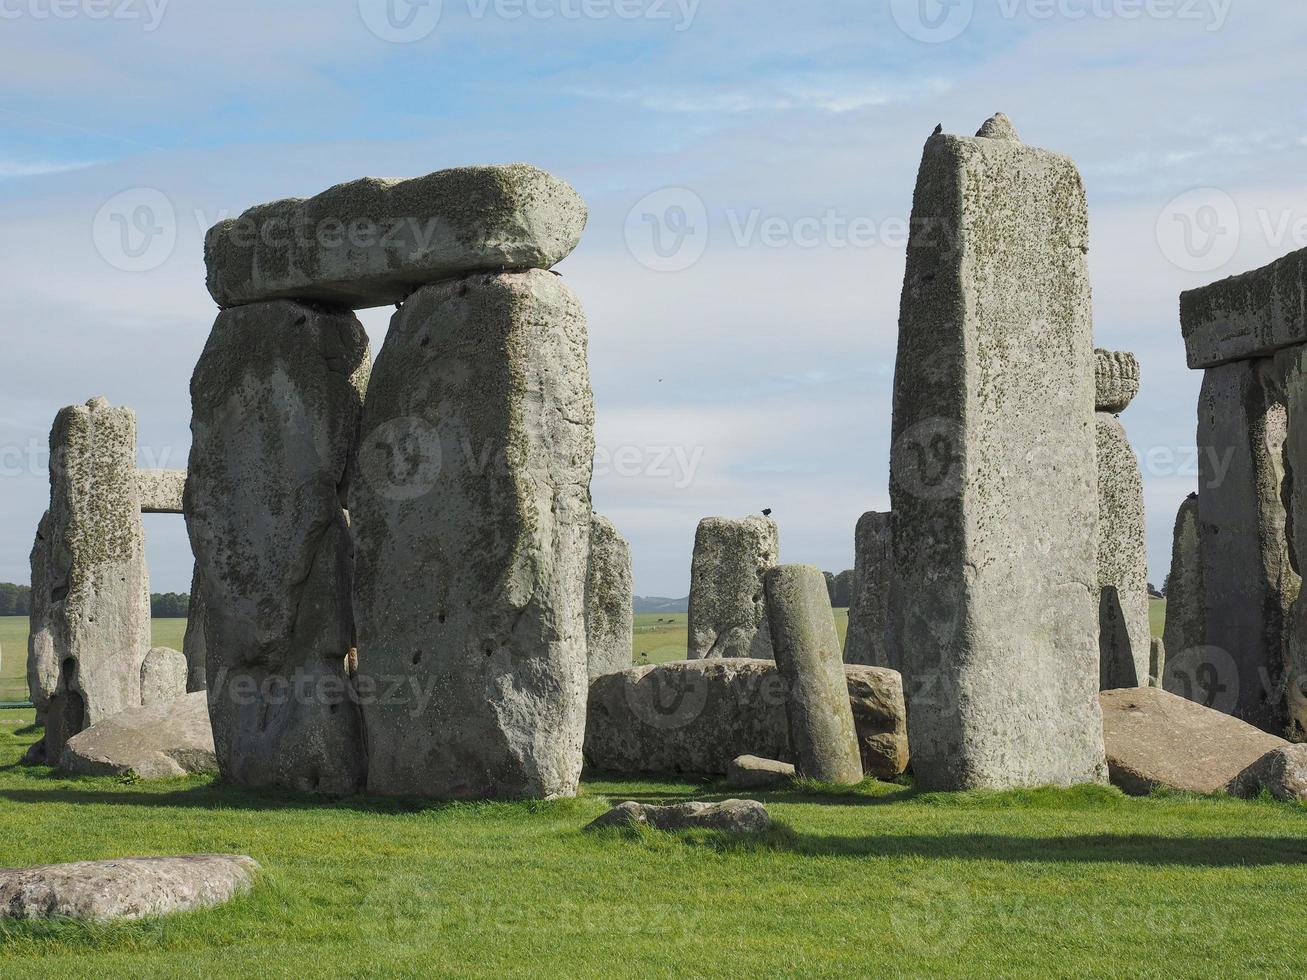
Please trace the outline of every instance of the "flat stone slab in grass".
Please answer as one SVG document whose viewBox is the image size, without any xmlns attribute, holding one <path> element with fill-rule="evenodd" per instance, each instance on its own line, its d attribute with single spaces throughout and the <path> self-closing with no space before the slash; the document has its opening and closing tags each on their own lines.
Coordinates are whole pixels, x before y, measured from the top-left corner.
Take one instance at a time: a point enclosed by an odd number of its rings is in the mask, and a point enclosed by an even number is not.
<svg viewBox="0 0 1307 980">
<path fill-rule="evenodd" d="M 700 828 L 740 833 L 762 831 L 771 825 L 771 818 L 765 807 L 757 801 L 732 799 L 716 803 L 690 802 L 666 806 L 643 804 L 632 801 L 623 802 L 595 820 L 584 829 L 590 830 L 615 827 L 643 825 L 670 832 Z"/>
<path fill-rule="evenodd" d="M 1111 782 L 1130 795 L 1143 795 L 1158 787 L 1197 793 L 1216 793 L 1226 788 L 1239 774 L 1268 753 L 1288 745 L 1288 741 L 1266 733 L 1238 719 L 1155 687 L 1105 691 L 1098 696 L 1103 709 L 1104 741 Z"/>
<path fill-rule="evenodd" d="M 333 187 L 307 200 L 294 198 L 258 205 L 209 229 L 205 244 L 208 291 L 223 308 L 271 299 L 330 302 L 358 309 L 401 302 L 419 286 L 475 271 L 549 269 L 575 249 L 587 221 L 586 204 L 568 183 L 532 165 L 518 164 L 454 168 L 407 180 L 364 178 Z"/>
<path fill-rule="evenodd" d="M 93 725 L 67 741 L 60 760 L 60 768 L 74 774 L 100 776 L 133 774 L 142 779 L 170 778 L 195 773 L 217 773 L 218 767 L 209 715 L 206 692 L 200 691 L 170 702 L 153 704 L 123 712 Z"/>
<path fill-rule="evenodd" d="M 219 905 L 249 891 L 261 866 L 249 856 L 224 854 L 131 858 L 39 866 L 21 869 L 0 869 L 0 918 L 28 920 L 66 918 L 104 922 L 157 916 Z"/>
</svg>

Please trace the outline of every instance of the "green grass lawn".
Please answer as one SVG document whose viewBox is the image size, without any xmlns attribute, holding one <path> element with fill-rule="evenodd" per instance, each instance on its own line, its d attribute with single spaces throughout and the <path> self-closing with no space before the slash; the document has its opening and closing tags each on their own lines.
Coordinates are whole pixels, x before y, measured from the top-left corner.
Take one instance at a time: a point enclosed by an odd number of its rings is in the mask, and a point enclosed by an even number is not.
<svg viewBox="0 0 1307 980">
<path fill-rule="evenodd" d="M 634 615 L 634 656 L 636 664 L 659 663 L 685 659 L 687 648 L 687 616 L 683 613 L 650 613 Z M 842 645 L 847 629 L 848 609 L 839 608 L 834 610 L 837 629 Z"/>
<path fill-rule="evenodd" d="M 1149 607 L 1151 634 L 1154 637 L 1161 637 L 1163 633 L 1166 611 L 1166 599 L 1150 599 Z"/>
<path fill-rule="evenodd" d="M 0 864 L 9 866 L 144 854 L 241 851 L 259 859 L 266 872 L 254 893 L 224 908 L 130 925 L 0 925 L 0 977 L 555 976 L 938 976 L 1229 975 L 1301 976 L 1307 968 L 1300 899 L 1307 887 L 1307 806 L 1170 796 L 1133 800 L 1105 787 L 988 794 L 916 794 L 909 787 L 870 783 L 842 795 L 794 791 L 761 794 L 780 825 L 762 836 L 731 840 L 712 834 L 582 833 L 580 828 L 613 801 L 722 798 L 716 786 L 590 778 L 579 800 L 522 804 L 423 805 L 354 800 L 335 803 L 241 791 L 198 778 L 147 784 L 115 779 L 68 778 L 11 765 L 36 734 L 7 723 L 29 715 L 0 712 Z"/>
</svg>

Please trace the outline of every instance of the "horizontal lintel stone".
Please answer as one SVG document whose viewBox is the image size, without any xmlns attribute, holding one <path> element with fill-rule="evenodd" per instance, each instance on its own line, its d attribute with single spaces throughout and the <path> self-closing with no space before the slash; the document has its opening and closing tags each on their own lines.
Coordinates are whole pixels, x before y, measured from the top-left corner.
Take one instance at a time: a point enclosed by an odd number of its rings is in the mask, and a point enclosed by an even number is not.
<svg viewBox="0 0 1307 980">
<path fill-rule="evenodd" d="M 1268 355 L 1279 349 L 1307 343 L 1307 248 L 1287 255 L 1264 267 L 1182 293 L 1180 301 L 1182 329 L 1189 367 L 1196 370 Z"/>
<path fill-rule="evenodd" d="M 179 514 L 183 513 L 183 495 L 187 474 L 187 470 L 137 470 L 137 484 L 142 513 L 162 513 Z"/>
</svg>

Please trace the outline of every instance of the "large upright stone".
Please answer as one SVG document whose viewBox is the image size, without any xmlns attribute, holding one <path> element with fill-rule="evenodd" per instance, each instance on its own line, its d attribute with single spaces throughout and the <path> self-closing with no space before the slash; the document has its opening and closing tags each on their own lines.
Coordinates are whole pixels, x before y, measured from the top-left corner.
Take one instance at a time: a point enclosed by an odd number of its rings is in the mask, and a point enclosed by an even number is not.
<svg viewBox="0 0 1307 980">
<path fill-rule="evenodd" d="M 1163 636 L 1165 649 L 1172 658 L 1206 644 L 1205 605 L 1200 539 L 1198 494 L 1192 493 L 1180 504 L 1174 526 L 1172 556 L 1166 591 L 1166 612 Z"/>
<path fill-rule="evenodd" d="M 1205 606 L 1206 642 L 1199 650 L 1168 647 L 1168 675 L 1191 677 L 1190 693 L 1168 683 L 1166 688 L 1225 711 L 1268 732 L 1283 736 L 1288 723 L 1284 695 L 1285 619 L 1300 582 L 1289 561 L 1283 498 L 1286 410 L 1273 358 L 1228 363 L 1205 371 L 1198 408 L 1199 490 L 1199 524 Z"/>
<path fill-rule="evenodd" d="M 452 168 L 405 181 L 365 178 L 335 186 L 309 199 L 289 199 L 259 205 L 210 229 L 205 242 L 208 289 L 221 307 L 275 299 L 315 300 L 362 308 L 401 302 L 419 286 L 475 271 L 552 267 L 574 249 L 586 224 L 587 210 L 583 200 L 568 183 L 528 164 Z"/>
<path fill-rule="evenodd" d="M 32 691 L 39 697 L 46 697 L 44 750 L 47 761 L 56 762 L 66 740 L 91 724 L 141 703 L 140 670 L 150 643 L 149 585 L 136 480 L 136 420 L 133 412 L 96 397 L 83 406 L 67 407 L 58 413 L 50 437 L 51 498 L 48 519 L 40 532 L 34 562 L 34 584 L 43 594 L 33 599 L 33 625 L 36 629 L 29 672 L 37 679 Z"/>
<path fill-rule="evenodd" d="M 630 546 L 609 519 L 594 513 L 590 533 L 590 552 L 585 594 L 588 672 L 590 678 L 631 666 L 633 662 L 633 586 Z"/>
<path fill-rule="evenodd" d="M 787 717 L 799 773 L 805 777 L 831 783 L 856 784 L 862 780 L 863 772 L 838 637 L 821 569 L 810 565 L 785 565 L 768 570 L 764 579 L 770 629 L 777 668 L 786 683 Z"/>
<path fill-rule="evenodd" d="M 35 706 L 37 724 L 43 725 L 50 698 L 56 693 L 59 677 L 59 660 L 55 652 L 51 613 L 53 602 L 51 518 L 48 509 L 40 520 L 30 556 L 31 576 L 27 676 L 29 694 Z"/>
<path fill-rule="evenodd" d="M 1150 640 L 1143 488 L 1139 463 L 1123 426 L 1113 413 L 1123 412 L 1139 389 L 1139 368 L 1132 353 L 1097 350 L 1096 354 L 1096 429 L 1098 481 L 1098 568 L 1099 600 L 1100 684 L 1102 690 L 1147 686 L 1150 666 Z"/>
<path fill-rule="evenodd" d="M 1287 434 L 1283 449 L 1285 479 L 1282 499 L 1287 506 L 1286 525 L 1288 559 L 1291 569 L 1281 582 L 1280 592 L 1289 609 L 1283 651 L 1283 727 L 1272 730 L 1296 742 L 1307 741 L 1307 598 L 1301 595 L 1301 574 L 1307 570 L 1307 345 L 1279 352 L 1276 359 L 1276 370 L 1283 387 L 1286 409 Z"/>
<path fill-rule="evenodd" d="M 1278 350 L 1307 343 L 1307 248 L 1290 254 L 1262 268 L 1182 293 L 1180 299 L 1182 331 L 1186 346 L 1189 367 L 1195 369 L 1213 368 L 1227 363 L 1267 356 Z"/>
<path fill-rule="evenodd" d="M 354 640 L 351 607 L 351 541 L 344 501 L 370 365 L 366 333 L 354 315 L 281 300 L 219 313 L 191 381 L 193 439 L 184 510 L 197 568 L 198 592 L 203 596 L 207 686 L 215 746 L 225 780 L 251 786 L 276 785 L 331 794 L 349 794 L 364 782 L 363 732 L 344 663 Z"/>
<path fill-rule="evenodd" d="M 594 447 L 594 411 L 586 361 L 586 324 L 579 301 L 561 279 L 544 271 L 478 275 L 424 287 L 407 300 L 393 318 L 368 394 L 358 475 L 351 484 L 350 510 L 357 543 L 356 614 L 361 684 L 401 683 L 402 695 L 364 699 L 369 755 L 369 790 L 378 794 L 452 798 L 520 798 L 574 795 L 581 771 L 587 683 L 584 597 L 592 513 L 589 485 Z"/>
<path fill-rule="evenodd" d="M 917 783 L 938 790 L 1101 781 L 1105 776 L 1098 684 L 1097 475 L 1094 425 L 1095 371 L 1087 263 L 1088 232 L 1084 187 L 1070 158 L 1021 144 L 1004 119 L 983 130 L 1002 138 L 933 135 L 926 144 L 913 205 L 914 246 L 908 249 L 895 380 L 891 491 L 893 518 L 895 638 L 908 681 L 908 731 Z"/>
<path fill-rule="evenodd" d="M 205 625 L 207 605 L 202 592 L 198 562 L 194 570 L 189 596 L 186 626 L 183 641 L 183 651 L 187 664 L 187 692 L 204 691 L 207 687 Z"/>
<path fill-rule="evenodd" d="M 891 659 L 886 639 L 889 616 L 889 599 L 893 557 L 891 518 L 889 513 L 867 512 L 858 520 L 855 533 L 855 563 L 852 600 L 849 610 L 843 658 L 846 663 L 862 664 L 899 669 L 899 665 Z"/>
<path fill-rule="evenodd" d="M 752 516 L 742 519 L 712 517 L 701 520 L 697 529 L 692 562 L 688 617 L 688 659 L 750 657 L 772 659 L 772 652 L 763 583 L 763 573 L 778 562 L 779 537 L 777 524 L 768 517 Z"/>
</svg>

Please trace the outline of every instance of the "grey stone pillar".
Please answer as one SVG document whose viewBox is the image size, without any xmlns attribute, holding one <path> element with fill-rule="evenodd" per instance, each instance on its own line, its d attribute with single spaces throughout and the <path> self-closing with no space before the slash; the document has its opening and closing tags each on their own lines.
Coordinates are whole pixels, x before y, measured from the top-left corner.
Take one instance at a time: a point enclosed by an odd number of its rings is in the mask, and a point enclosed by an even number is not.
<svg viewBox="0 0 1307 980">
<path fill-rule="evenodd" d="M 633 589 L 631 553 L 629 544 L 607 518 L 595 513 L 592 518 L 589 557 L 585 596 L 588 674 L 590 678 L 633 666 Z"/>
<path fill-rule="evenodd" d="M 890 655 L 886 639 L 889 616 L 890 582 L 892 570 L 892 540 L 891 515 L 887 513 L 867 512 L 858 520 L 855 533 L 855 564 L 852 592 L 843 656 L 845 662 L 898 669 L 898 665 Z"/>
<path fill-rule="evenodd" d="M 772 653 L 763 583 L 764 572 L 778 563 L 779 539 L 777 524 L 768 517 L 752 516 L 739 520 L 717 517 L 704 518 L 698 525 L 693 553 L 688 611 L 688 659 L 748 657 L 771 659 Z"/>
</svg>

